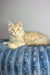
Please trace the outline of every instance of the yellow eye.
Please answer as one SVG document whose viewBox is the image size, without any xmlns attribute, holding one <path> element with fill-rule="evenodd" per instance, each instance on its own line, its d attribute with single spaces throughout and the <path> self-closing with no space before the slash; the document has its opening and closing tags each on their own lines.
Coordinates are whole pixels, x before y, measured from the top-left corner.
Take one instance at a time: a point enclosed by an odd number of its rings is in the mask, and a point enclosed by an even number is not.
<svg viewBox="0 0 50 75">
<path fill-rule="evenodd" d="M 12 29 L 13 31 L 15 30 L 13 29 Z"/>
<path fill-rule="evenodd" d="M 16 29 L 19 30 L 19 29 L 20 28 Z"/>
</svg>

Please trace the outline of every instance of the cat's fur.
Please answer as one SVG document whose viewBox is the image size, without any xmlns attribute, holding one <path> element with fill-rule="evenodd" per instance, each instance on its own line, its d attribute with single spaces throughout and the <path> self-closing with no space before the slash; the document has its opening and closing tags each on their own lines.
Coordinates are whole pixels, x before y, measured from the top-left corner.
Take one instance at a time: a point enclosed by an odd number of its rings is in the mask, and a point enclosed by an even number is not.
<svg viewBox="0 0 50 75">
<path fill-rule="evenodd" d="M 4 42 L 4 44 L 8 44 L 8 47 L 12 48 L 13 49 L 14 49 L 20 46 L 27 45 L 44 45 L 49 44 L 49 40 L 47 36 L 42 34 L 38 32 L 24 32 L 22 25 L 22 24 L 21 20 L 17 25 L 15 25 L 11 22 L 9 21 L 8 25 L 9 29 L 8 27 L 9 35 L 9 42 Z"/>
</svg>

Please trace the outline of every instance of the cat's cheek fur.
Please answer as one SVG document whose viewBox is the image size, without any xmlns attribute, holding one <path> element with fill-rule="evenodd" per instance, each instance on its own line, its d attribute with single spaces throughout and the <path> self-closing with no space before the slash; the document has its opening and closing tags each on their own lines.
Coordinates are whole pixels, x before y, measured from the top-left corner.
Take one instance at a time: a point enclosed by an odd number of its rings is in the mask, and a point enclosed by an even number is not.
<svg viewBox="0 0 50 75">
<path fill-rule="evenodd" d="M 12 34 L 15 35 L 15 33 Z"/>
</svg>

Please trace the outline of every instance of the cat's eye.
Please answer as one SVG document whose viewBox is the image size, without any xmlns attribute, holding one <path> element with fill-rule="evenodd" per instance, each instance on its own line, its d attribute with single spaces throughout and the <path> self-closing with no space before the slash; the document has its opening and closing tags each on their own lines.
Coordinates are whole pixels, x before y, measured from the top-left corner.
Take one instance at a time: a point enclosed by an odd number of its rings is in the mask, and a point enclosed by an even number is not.
<svg viewBox="0 0 50 75">
<path fill-rule="evenodd" d="M 16 29 L 19 30 L 19 29 L 20 28 Z"/>
<path fill-rule="evenodd" d="M 15 30 L 13 29 L 12 29 L 13 31 Z"/>
</svg>

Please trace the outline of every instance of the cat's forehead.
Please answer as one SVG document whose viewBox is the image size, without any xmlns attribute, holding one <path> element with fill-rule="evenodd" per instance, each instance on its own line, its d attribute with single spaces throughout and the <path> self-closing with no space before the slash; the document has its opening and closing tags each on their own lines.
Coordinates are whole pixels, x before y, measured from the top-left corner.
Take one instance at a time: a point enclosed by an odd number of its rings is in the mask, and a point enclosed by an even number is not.
<svg viewBox="0 0 50 75">
<path fill-rule="evenodd" d="M 12 26 L 16 28 L 18 26 L 16 25 Z"/>
<path fill-rule="evenodd" d="M 18 25 L 14 25 L 13 27 L 12 25 L 12 29 L 13 29 L 17 30 L 18 28 L 22 29 L 23 28 Z"/>
<path fill-rule="evenodd" d="M 12 27 L 16 28 L 21 27 L 19 25 L 15 25 Z"/>
</svg>

